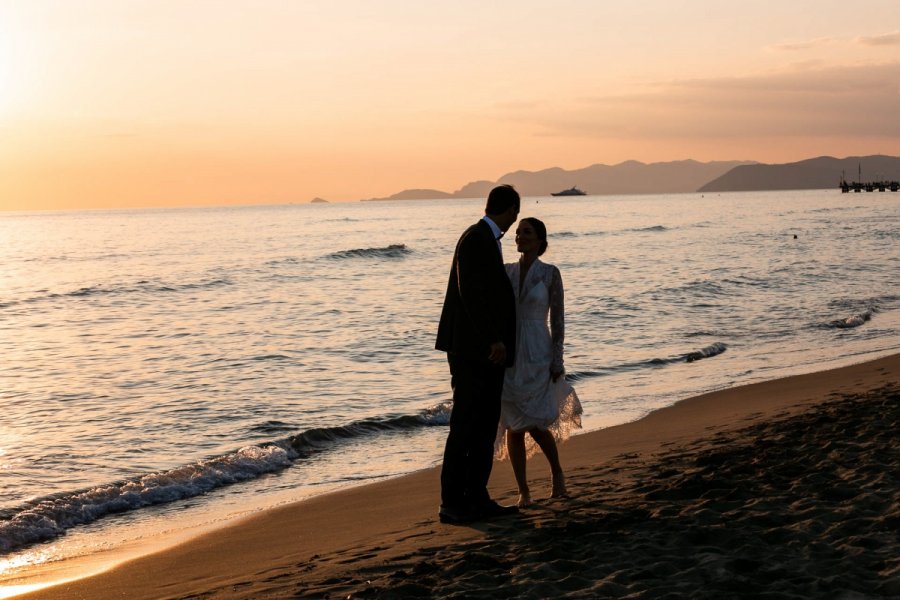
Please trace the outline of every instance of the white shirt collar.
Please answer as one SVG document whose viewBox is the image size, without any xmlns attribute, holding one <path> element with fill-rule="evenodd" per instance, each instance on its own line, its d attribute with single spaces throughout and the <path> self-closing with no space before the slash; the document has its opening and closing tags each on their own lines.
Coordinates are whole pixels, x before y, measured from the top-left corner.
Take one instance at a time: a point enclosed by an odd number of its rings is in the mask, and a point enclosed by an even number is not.
<svg viewBox="0 0 900 600">
<path fill-rule="evenodd" d="M 495 239 L 498 239 L 503 233 L 497 224 L 491 219 L 486 215 L 482 218 L 490 227 L 494 235 Z"/>
</svg>

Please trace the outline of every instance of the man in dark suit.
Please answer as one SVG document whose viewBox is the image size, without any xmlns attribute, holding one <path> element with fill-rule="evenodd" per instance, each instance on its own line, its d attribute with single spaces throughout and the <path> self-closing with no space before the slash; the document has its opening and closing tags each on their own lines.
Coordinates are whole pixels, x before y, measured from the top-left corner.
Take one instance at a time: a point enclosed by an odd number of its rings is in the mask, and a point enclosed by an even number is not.
<svg viewBox="0 0 900 600">
<path fill-rule="evenodd" d="M 484 217 L 465 231 L 458 241 L 454 255 L 438 330 L 436 349 L 447 352 L 453 393 L 453 404 L 441 475 L 441 496 L 440 521 L 446 523 L 463 523 L 517 512 L 516 506 L 501 506 L 490 498 L 487 486 L 493 463 L 493 448 L 498 424 L 505 367 L 513 365 L 516 339 L 516 324 L 514 291 L 504 268 L 499 239 L 517 219 L 520 206 L 520 195 L 509 185 L 493 188 L 488 197 Z"/>
</svg>

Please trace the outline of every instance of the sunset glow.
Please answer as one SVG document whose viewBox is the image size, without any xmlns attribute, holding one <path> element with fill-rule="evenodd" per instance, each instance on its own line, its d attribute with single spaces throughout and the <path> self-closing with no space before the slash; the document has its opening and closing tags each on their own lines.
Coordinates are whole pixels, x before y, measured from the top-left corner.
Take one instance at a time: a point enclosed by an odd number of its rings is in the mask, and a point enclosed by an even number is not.
<svg viewBox="0 0 900 600">
<path fill-rule="evenodd" d="M 187 3 L 38 0 L 0 3 L 0 210 L 306 202 L 315 197 L 338 201 L 384 196 L 409 188 L 434 188 L 451 192 L 476 179 L 494 180 L 511 170 L 572 169 L 633 159 L 648 162 L 686 159 L 785 162 L 823 155 L 900 154 L 900 25 L 894 0 L 863 0 L 852 5 L 831 0 L 731 5 L 708 0 L 674 3 L 659 0 L 626 5 L 570 0 L 552 3 L 529 1 L 489 3 L 470 0 L 438 5 L 400 0 L 381 2 L 196 1 Z"/>
</svg>

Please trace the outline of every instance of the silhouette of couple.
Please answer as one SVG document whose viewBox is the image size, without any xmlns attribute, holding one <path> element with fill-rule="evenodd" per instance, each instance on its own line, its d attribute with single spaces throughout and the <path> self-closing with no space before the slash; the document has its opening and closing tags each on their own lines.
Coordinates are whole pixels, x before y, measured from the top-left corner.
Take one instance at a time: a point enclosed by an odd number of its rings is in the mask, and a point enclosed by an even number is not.
<svg viewBox="0 0 900 600">
<path fill-rule="evenodd" d="M 564 305 L 562 281 L 558 269 L 537 259 L 547 248 L 547 232 L 543 222 L 533 218 L 522 219 L 516 230 L 516 244 L 521 259 L 504 266 L 500 238 L 517 220 L 520 209 L 520 196 L 513 187 L 505 185 L 494 188 L 488 196 L 484 217 L 461 235 L 454 253 L 435 348 L 447 352 L 454 401 L 442 465 L 440 522 L 458 524 L 514 514 L 532 502 L 525 472 L 526 457 L 540 447 L 550 463 L 552 476 L 552 497 L 566 496 L 566 488 L 555 441 L 564 439 L 571 428 L 580 427 L 581 407 L 577 396 L 563 376 Z M 500 458 L 510 456 L 520 496 L 516 506 L 503 506 L 492 499 L 487 488 L 495 454 Z"/>
</svg>

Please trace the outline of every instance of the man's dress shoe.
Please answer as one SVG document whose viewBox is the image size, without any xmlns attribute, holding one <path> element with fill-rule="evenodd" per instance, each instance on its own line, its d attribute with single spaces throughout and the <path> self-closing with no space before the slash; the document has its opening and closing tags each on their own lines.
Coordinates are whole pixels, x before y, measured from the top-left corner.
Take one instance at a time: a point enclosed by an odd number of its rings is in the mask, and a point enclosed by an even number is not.
<svg viewBox="0 0 900 600">
<path fill-rule="evenodd" d="M 441 523 L 450 524 L 461 524 L 470 523 L 478 519 L 479 515 L 475 512 L 468 508 L 460 507 L 448 507 L 442 506 L 439 511 L 439 519 Z"/>
</svg>

